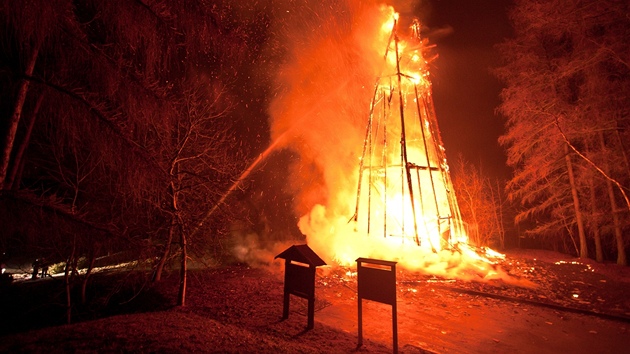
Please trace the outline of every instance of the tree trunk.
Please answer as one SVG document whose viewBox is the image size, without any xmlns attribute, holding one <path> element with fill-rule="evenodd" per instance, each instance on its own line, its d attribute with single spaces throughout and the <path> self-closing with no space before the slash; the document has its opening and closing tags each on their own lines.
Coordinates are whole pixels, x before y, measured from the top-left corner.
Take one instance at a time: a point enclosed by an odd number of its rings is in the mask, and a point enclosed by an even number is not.
<svg viewBox="0 0 630 354">
<path fill-rule="evenodd" d="M 626 152 L 626 148 L 624 142 L 619 133 L 620 129 L 619 128 L 615 130 L 615 134 L 617 138 L 620 148 L 621 154 L 622 154 L 626 172 L 630 175 L 630 163 L 628 159 L 628 156 Z M 602 140 L 603 138 L 603 132 L 602 134 Z"/>
<path fill-rule="evenodd" d="M 154 282 L 157 282 L 161 280 L 161 276 L 167 259 L 170 253 L 170 249 L 172 244 L 173 236 L 175 231 L 176 223 L 175 217 L 173 215 L 170 230 L 169 228 L 169 233 L 167 241 L 165 245 L 164 251 L 156 267 L 155 273 L 153 279 Z"/>
<path fill-rule="evenodd" d="M 27 94 L 29 85 L 29 81 L 25 79 L 21 79 L 19 84 L 18 91 L 9 123 L 4 146 L 3 146 L 0 164 L 0 188 L 5 189 L 5 182 L 7 175 L 11 153 L 13 146 L 18 125 L 21 117 L 24 104 Z M 38 57 L 39 45 L 36 45 L 31 52 L 26 67 L 25 76 L 32 76 L 37 58 Z"/>
<path fill-rule="evenodd" d="M 627 265 L 627 260 L 625 250 L 625 244 L 623 236 L 622 227 L 621 222 L 619 218 L 619 211 L 617 207 L 612 182 L 610 179 L 606 179 L 606 184 L 610 205 L 612 215 L 613 219 L 613 224 L 615 232 L 615 236 L 617 252 L 617 264 L 622 265 Z M 605 143 L 604 139 L 603 132 L 599 132 L 599 137 L 600 145 L 603 152 L 605 147 Z M 604 166 L 604 172 L 609 173 L 609 167 L 607 163 Z M 625 153 L 624 155 L 624 161 L 625 159 Z"/>
<path fill-rule="evenodd" d="M 604 260 L 602 246 L 600 229 L 599 228 L 600 224 L 599 219 L 599 211 L 597 207 L 596 198 L 596 194 L 595 187 L 594 178 L 590 178 L 589 182 L 590 184 L 591 209 L 592 213 L 591 221 L 590 223 L 595 243 L 596 261 L 601 263 Z"/>
<path fill-rule="evenodd" d="M 174 162 L 171 167 L 170 174 L 173 179 L 171 180 L 170 187 L 172 194 L 172 204 L 174 213 L 173 215 L 174 221 L 171 226 L 171 230 L 177 227 L 180 234 L 180 246 L 181 250 L 180 269 L 180 280 L 177 304 L 179 306 L 185 306 L 185 302 L 187 281 L 187 239 L 186 228 L 179 209 L 179 190 L 178 185 L 181 185 L 181 176 L 178 175 L 179 167 L 178 163 Z M 175 183 L 176 178 L 179 183 L 177 186 Z"/>
<path fill-rule="evenodd" d="M 465 196 L 464 200 L 466 203 L 469 210 L 471 221 L 469 225 L 469 239 L 474 245 L 480 246 L 479 224 L 476 213 L 477 208 L 475 204 L 475 198 L 472 194 L 469 189 L 473 189 L 473 186 L 466 186 L 463 190 Z"/>
<path fill-rule="evenodd" d="M 613 219 L 613 223 L 615 232 L 615 236 L 617 252 L 617 264 L 622 265 L 627 265 L 627 259 L 625 251 L 625 244 L 623 236 L 622 227 L 621 222 L 619 218 L 619 211 L 616 204 L 612 182 L 606 179 L 606 182 L 610 204 Z"/>
<path fill-rule="evenodd" d="M 72 312 L 71 289 L 71 267 L 74 262 L 76 245 L 76 238 L 74 239 L 71 255 L 67 258 L 64 273 L 64 278 L 66 294 L 66 320 L 67 324 L 70 324 L 72 319 Z"/>
<path fill-rule="evenodd" d="M 180 277 L 180 282 L 178 298 L 178 306 L 185 306 L 185 302 L 187 281 L 187 238 L 185 233 L 182 229 L 181 236 L 181 254 Z"/>
<path fill-rule="evenodd" d="M 569 148 L 566 144 L 564 147 L 565 156 L 565 160 L 567 167 L 575 213 L 577 226 L 580 245 L 579 256 L 581 258 L 588 258 L 588 249 L 585 231 L 584 232 L 583 217 L 580 208 L 579 198 L 577 188 L 575 184 L 575 181 L 571 159 L 569 153 Z"/>
<path fill-rule="evenodd" d="M 615 184 L 618 188 L 623 197 L 627 208 L 630 212 L 630 197 L 627 196 L 626 189 L 621 184 L 621 183 L 609 176 L 606 171 L 602 170 L 598 165 L 584 155 L 572 145 L 566 136 L 562 131 L 556 119 L 556 125 L 558 128 L 565 141 L 567 146 L 571 148 L 575 153 L 590 165 L 594 168 L 601 174 L 610 182 Z M 569 148 L 565 148 L 565 153 L 567 150 Z"/>
<path fill-rule="evenodd" d="M 66 296 L 66 323 L 69 324 L 71 323 L 71 317 L 72 319 L 71 310 L 71 297 L 70 274 L 70 259 L 67 259 L 64 271 L 64 280 Z"/>
<path fill-rule="evenodd" d="M 84 305 L 88 302 L 87 301 L 86 291 L 89 278 L 93 269 L 96 257 L 96 252 L 91 252 L 88 267 L 86 271 L 86 273 L 82 281 L 81 294 L 81 304 Z"/>
<path fill-rule="evenodd" d="M 579 248 L 575 240 L 575 238 L 573 234 L 573 230 L 571 228 L 569 224 L 567 224 L 566 220 L 563 220 L 563 224 L 566 230 L 573 245 L 573 249 L 575 250 L 576 254 L 579 254 Z M 567 246 L 567 242 L 565 237 L 562 237 L 563 244 L 564 250 L 562 253 L 567 253 L 571 252 L 569 247 Z M 558 251 L 557 244 L 557 242 L 554 242 L 554 251 Z"/>
<path fill-rule="evenodd" d="M 505 250 L 505 229 L 503 219 L 503 198 L 501 188 L 497 179 L 497 196 L 498 200 L 497 209 L 495 212 L 498 218 L 498 227 L 500 246 L 501 250 Z"/>
<path fill-rule="evenodd" d="M 18 169 L 15 177 L 12 183 L 12 189 L 17 191 L 20 187 L 24 170 L 25 167 L 26 159 L 22 159 L 20 165 Z"/>
<path fill-rule="evenodd" d="M 44 94 L 38 96 L 38 98 L 32 113 L 32 117 L 28 124 L 26 132 L 24 138 L 20 144 L 14 158 L 11 169 L 6 177 L 5 182 L 6 189 L 18 189 L 19 179 L 17 185 L 14 185 L 17 176 L 19 171 L 23 168 L 24 164 L 23 160 L 26 149 L 28 147 L 37 116 L 43 100 Z"/>
</svg>

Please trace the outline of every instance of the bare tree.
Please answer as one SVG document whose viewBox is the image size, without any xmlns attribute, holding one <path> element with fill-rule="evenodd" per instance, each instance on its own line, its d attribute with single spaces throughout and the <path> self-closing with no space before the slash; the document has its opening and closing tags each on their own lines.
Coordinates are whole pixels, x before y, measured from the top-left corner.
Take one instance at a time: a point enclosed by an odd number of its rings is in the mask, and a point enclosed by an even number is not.
<svg viewBox="0 0 630 354">
<path fill-rule="evenodd" d="M 498 246 L 502 248 L 505 246 L 505 229 L 503 224 L 504 200 L 498 180 L 494 182 L 485 176 L 482 169 L 465 160 L 463 156 L 459 156 L 454 164 L 453 175 L 454 187 L 458 192 L 458 199 L 463 218 L 469 225 L 468 229 L 470 241 L 477 246 Z"/>
<path fill-rule="evenodd" d="M 169 164 L 169 176 L 168 183 L 165 187 L 170 217 L 169 237 L 164 246 L 164 250 L 157 265 L 154 280 L 160 280 L 162 270 L 171 250 L 172 242 L 179 237 L 180 257 L 180 289 L 178 299 L 179 306 L 185 304 L 187 262 L 189 254 L 189 248 L 192 227 L 197 225 L 211 205 L 208 201 L 218 201 L 221 197 L 221 192 L 227 188 L 221 186 L 222 181 L 229 181 L 236 173 L 240 164 L 238 159 L 225 153 L 233 148 L 234 140 L 229 132 L 230 127 L 224 118 L 230 107 L 229 99 L 225 98 L 226 91 L 225 87 L 218 85 L 208 87 L 197 82 L 191 82 L 186 85 L 185 93 L 180 106 L 181 110 L 171 126 L 156 127 L 156 131 L 163 136 L 164 146 L 159 155 L 167 159 L 163 162 Z"/>
</svg>

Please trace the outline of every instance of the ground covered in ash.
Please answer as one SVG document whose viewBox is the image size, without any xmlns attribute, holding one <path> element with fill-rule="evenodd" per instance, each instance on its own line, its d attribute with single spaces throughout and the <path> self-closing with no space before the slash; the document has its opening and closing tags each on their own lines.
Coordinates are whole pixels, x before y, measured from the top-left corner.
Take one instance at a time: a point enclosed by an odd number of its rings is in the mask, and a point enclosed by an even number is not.
<svg viewBox="0 0 630 354">
<path fill-rule="evenodd" d="M 232 265 L 209 270 L 190 271 L 187 304 L 184 308 L 174 307 L 178 280 L 175 272 L 157 285 L 134 283 L 137 288 L 123 296 L 122 290 L 106 300 L 117 305 L 116 310 L 92 312 L 85 310 L 74 318 L 84 321 L 68 325 L 52 325 L 64 321 L 63 296 L 58 279 L 27 281 L 2 289 L 0 352 L 129 352 L 310 353 L 392 353 L 392 306 L 363 300 L 363 346 L 357 349 L 357 284 L 353 273 L 341 268 L 319 270 L 316 284 L 315 327 L 307 331 L 306 302 L 292 295 L 289 320 L 282 320 L 283 281 L 282 272 L 242 265 Z M 630 345 L 630 269 L 612 264 L 599 264 L 544 251 L 512 251 L 499 267 L 516 279 L 527 280 L 537 286 L 531 287 L 514 286 L 500 280 L 483 283 L 440 278 L 399 270 L 397 276 L 398 345 L 400 353 L 625 353 Z M 94 277 L 93 289 L 107 283 L 108 276 Z"/>
</svg>

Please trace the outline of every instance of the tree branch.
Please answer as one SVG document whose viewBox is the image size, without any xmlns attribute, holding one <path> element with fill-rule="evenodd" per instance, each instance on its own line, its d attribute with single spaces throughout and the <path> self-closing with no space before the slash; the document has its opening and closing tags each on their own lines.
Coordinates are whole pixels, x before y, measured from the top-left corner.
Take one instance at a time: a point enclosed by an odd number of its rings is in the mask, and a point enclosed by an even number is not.
<svg viewBox="0 0 630 354">
<path fill-rule="evenodd" d="M 622 194 L 627 206 L 629 212 L 630 210 L 630 200 L 625 191 L 625 188 L 615 179 L 611 177 L 591 160 L 580 152 L 571 143 L 561 128 L 559 122 L 559 117 L 555 116 L 555 124 L 559 131 L 563 139 L 570 149 L 571 149 L 580 157 L 584 160 L 601 174 L 605 178 L 616 185 Z"/>
<path fill-rule="evenodd" d="M 106 126 L 117 135 L 129 146 L 144 160 L 151 166 L 164 175 L 168 175 L 147 153 L 145 149 L 135 141 L 126 135 L 108 116 L 105 112 L 80 94 L 64 87 L 32 76 L 25 76 L 25 79 L 31 81 L 50 87 L 80 102 L 102 122 Z"/>
</svg>

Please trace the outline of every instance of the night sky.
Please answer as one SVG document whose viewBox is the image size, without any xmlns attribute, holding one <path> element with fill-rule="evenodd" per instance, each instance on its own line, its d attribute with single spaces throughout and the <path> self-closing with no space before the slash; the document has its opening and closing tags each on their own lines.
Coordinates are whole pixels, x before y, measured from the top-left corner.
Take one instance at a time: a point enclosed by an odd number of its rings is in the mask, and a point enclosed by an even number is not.
<svg viewBox="0 0 630 354">
<path fill-rule="evenodd" d="M 460 1 L 456 0 L 432 0 L 430 5 L 420 10 L 426 13 L 424 21 L 429 27 L 429 41 L 437 45 L 435 49 L 439 56 L 431 68 L 436 113 L 449 160 L 453 163 L 461 152 L 465 159 L 479 167 L 491 177 L 502 178 L 509 177 L 510 171 L 505 164 L 504 149 L 498 145 L 497 138 L 503 133 L 503 119 L 494 112 L 500 102 L 499 95 L 502 85 L 489 71 L 500 63 L 498 54 L 493 47 L 511 35 L 511 28 L 506 14 L 512 1 L 492 0 Z"/>
</svg>

